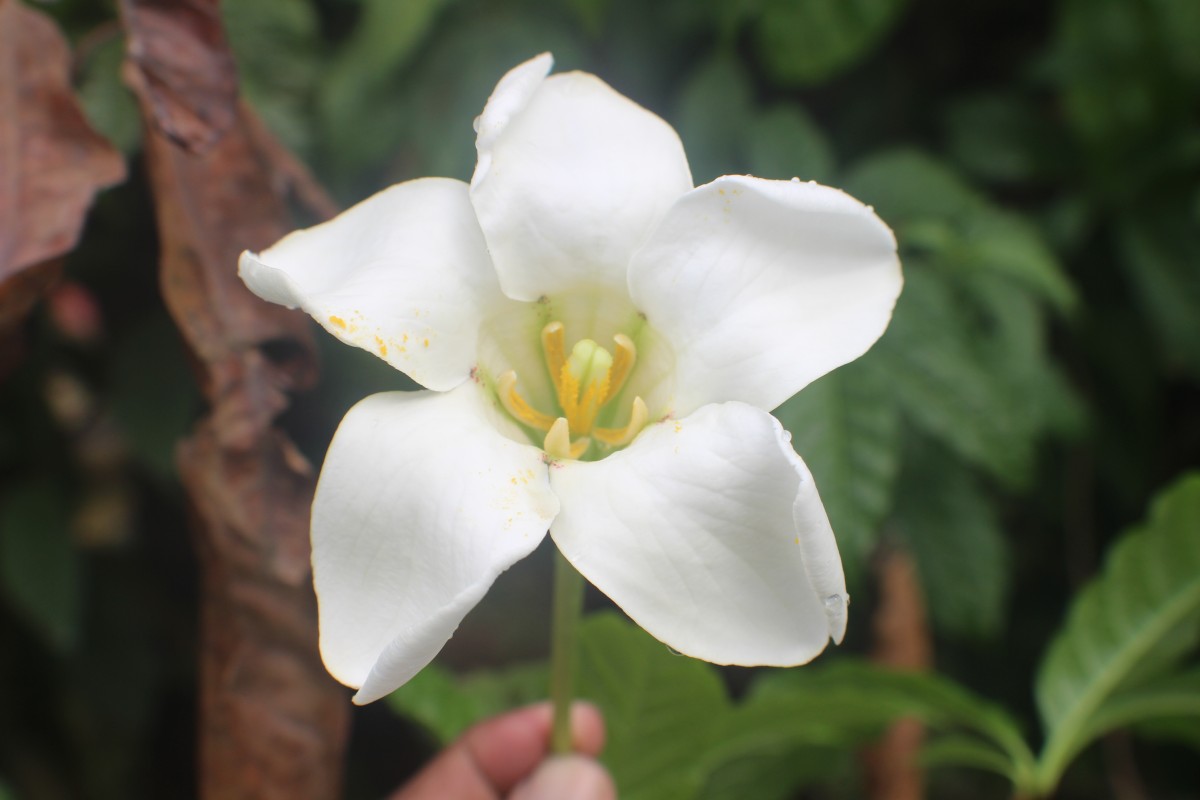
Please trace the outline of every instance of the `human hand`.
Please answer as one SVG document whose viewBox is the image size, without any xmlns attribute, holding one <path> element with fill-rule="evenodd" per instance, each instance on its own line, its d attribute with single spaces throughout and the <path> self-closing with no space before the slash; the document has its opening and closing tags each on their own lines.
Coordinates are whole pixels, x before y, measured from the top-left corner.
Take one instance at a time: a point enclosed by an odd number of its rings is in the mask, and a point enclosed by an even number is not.
<svg viewBox="0 0 1200 800">
<path fill-rule="evenodd" d="M 616 794 L 611 777 L 593 758 L 602 749 L 605 737 L 603 720 L 595 707 L 585 703 L 574 703 L 571 710 L 571 727 L 576 754 L 565 756 L 548 756 L 552 711 L 548 702 L 517 710 L 476 724 L 388 800 L 583 800 L 615 800 Z"/>
</svg>

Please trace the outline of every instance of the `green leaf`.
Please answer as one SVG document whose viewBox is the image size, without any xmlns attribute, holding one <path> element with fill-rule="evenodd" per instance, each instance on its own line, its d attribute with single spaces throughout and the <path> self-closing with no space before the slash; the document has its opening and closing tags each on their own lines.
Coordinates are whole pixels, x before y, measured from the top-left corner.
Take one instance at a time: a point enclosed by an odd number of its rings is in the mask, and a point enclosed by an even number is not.
<svg viewBox="0 0 1200 800">
<path fill-rule="evenodd" d="M 914 253 L 956 272 L 988 272 L 1003 275 L 1017 282 L 1059 311 L 1070 311 L 1078 300 L 1054 255 L 1030 221 L 991 205 L 984 196 L 969 186 L 946 165 L 918 151 L 898 150 L 878 154 L 857 164 L 845 177 L 845 190 L 871 205 L 896 231 L 902 251 Z"/>
<path fill-rule="evenodd" d="M 750 125 L 747 144 L 751 174 L 769 178 L 789 178 L 793 177 L 825 183 L 831 182 L 836 170 L 835 156 L 829 141 L 813 120 L 797 106 L 780 105 L 758 115 Z"/>
<path fill-rule="evenodd" d="M 906 270 L 906 283 L 889 329 L 871 355 L 887 373 L 893 396 L 911 423 L 970 463 L 983 468 L 1010 487 L 1023 487 L 1030 481 L 1037 439 L 1046 423 L 1041 415 L 1029 414 L 1029 397 L 1016 391 L 1018 384 L 997 368 L 994 350 L 1004 348 L 988 347 L 988 338 L 998 333 L 988 316 L 976 312 L 972 298 L 934 271 L 910 262 Z M 1006 356 L 1002 363 L 1016 361 Z"/>
<path fill-rule="evenodd" d="M 189 369 L 186 351 L 176 329 L 164 312 L 145 315 L 114 343 L 111 381 L 111 402 L 114 415 L 133 454 L 156 475 L 167 480 L 175 480 L 174 448 L 200 413 L 202 400 L 194 378 Z M 147 403 L 152 399 L 155 413 L 147 413 Z"/>
<path fill-rule="evenodd" d="M 604 713 L 609 736 L 603 759 L 615 777 L 622 800 L 670 800 L 695 797 L 706 777 L 705 764 L 699 756 L 711 748 L 731 707 L 719 677 L 709 664 L 671 653 L 667 647 L 613 613 L 589 615 L 581 625 L 580 695 L 597 703 Z"/>
<path fill-rule="evenodd" d="M 409 62 L 418 47 L 429 35 L 438 16 L 453 0 L 363 0 L 358 24 L 334 55 L 328 68 L 321 77 L 317 93 L 317 105 L 322 139 L 333 161 L 343 169 L 360 169 L 368 165 L 377 164 L 391 152 L 395 145 L 396 133 L 404 127 L 404 108 L 395 95 L 397 75 Z"/>
<path fill-rule="evenodd" d="M 757 19 L 755 35 L 764 65 L 774 78 L 785 85 L 806 86 L 826 80 L 861 59 L 889 30 L 906 4 L 903 0 L 767 0 Z"/>
<path fill-rule="evenodd" d="M 1060 4 L 1055 46 L 1063 92 L 1062 97 L 1066 120 L 1084 141 L 1114 161 L 1126 155 L 1137 158 L 1142 147 L 1163 141 L 1163 132 L 1177 126 L 1195 126 L 1192 115 L 1200 71 L 1200 60 L 1195 53 L 1196 36 L 1200 33 L 1200 21 L 1190 0 L 1156 0 L 1134 4 L 1123 0 L 1065 0 Z"/>
<path fill-rule="evenodd" d="M 78 89 L 80 101 L 90 124 L 124 154 L 128 156 L 136 152 L 141 145 L 141 119 L 136 99 L 120 77 L 125 55 L 125 41 L 123 37 L 114 37 L 109 41 L 96 47 L 80 65 L 81 76 Z"/>
<path fill-rule="evenodd" d="M 949 151 L 955 161 L 970 173 L 986 179 L 1009 184 L 1035 179 L 1055 149 L 1054 128 L 1032 102 L 1014 91 L 1010 94 L 981 94 L 962 99 L 948 106 L 945 117 Z"/>
<path fill-rule="evenodd" d="M 321 71 L 318 18 L 310 0 L 239 0 L 221 5 L 222 16 L 237 63 L 242 92 L 270 129 L 292 150 L 306 152 L 312 148 L 312 124 L 310 108 Z"/>
<path fill-rule="evenodd" d="M 14 607 L 53 648 L 59 651 L 67 651 L 77 643 L 81 615 L 80 560 L 69 534 L 66 500 L 58 486 L 47 481 L 32 481 L 9 488 L 0 498 L 0 587 Z"/>
<path fill-rule="evenodd" d="M 704 62 L 693 73 L 681 91 L 675 118 L 697 183 L 703 183 L 720 175 L 737 172 L 746 166 L 743 157 L 747 121 L 754 118 L 755 114 L 750 77 L 741 62 L 730 56 L 718 55 Z"/>
<path fill-rule="evenodd" d="M 1169 363 L 1175 367 L 1184 369 L 1200 380 L 1200 247 L 1200 231 L 1194 213 L 1180 205 L 1154 209 L 1124 222 L 1118 232 L 1122 266 L 1139 299 L 1145 318 L 1153 328 Z"/>
<path fill-rule="evenodd" d="M 828 665 L 767 673 L 752 689 L 746 701 L 734 711 L 733 721 L 723 733 L 723 748 L 713 756 L 716 763 L 763 749 L 787 746 L 852 748 L 873 740 L 898 719 L 911 716 L 938 730 L 970 734 L 977 746 L 959 760 L 950 759 L 951 750 L 942 754 L 943 762 L 979 766 L 984 751 L 992 754 L 987 767 L 1019 783 L 1030 770 L 1033 759 L 1015 723 L 1002 709 L 939 675 L 887 670 L 857 661 L 843 660 Z"/>
<path fill-rule="evenodd" d="M 908 448 L 896 494 L 895 525 L 916 561 L 931 618 L 939 630 L 964 638 L 991 639 L 999 633 L 1004 622 L 1010 578 L 1010 561 L 1006 542 L 990 501 L 983 493 L 971 473 L 961 462 L 930 448 Z"/>
<path fill-rule="evenodd" d="M 928 768 L 937 767 L 964 766 L 996 774 L 1011 780 L 1013 766 L 1007 755 L 1000 752 L 993 746 L 976 738 L 961 734 L 945 734 L 939 736 L 922 747 L 920 755 L 920 763 Z"/>
<path fill-rule="evenodd" d="M 880 524 L 891 507 L 892 491 L 899 465 L 899 414 L 884 374 L 868 359 L 862 359 L 822 377 L 773 412 L 793 435 L 793 445 L 813 473 L 824 504 L 837 538 L 848 574 L 855 575 L 874 546 Z"/>
<path fill-rule="evenodd" d="M 1171 720 L 1190 718 L 1200 722 L 1200 669 L 1195 668 L 1181 673 L 1157 678 L 1146 684 L 1136 685 L 1119 691 L 1105 701 L 1095 715 L 1087 736 L 1093 739 L 1112 729 L 1126 727 L 1154 719 Z"/>
<path fill-rule="evenodd" d="M 1073 602 L 1065 625 L 1050 645 L 1036 679 L 1036 697 L 1048 738 L 1039 763 L 1040 788 L 1048 792 L 1055 786 L 1069 762 L 1087 743 L 1107 717 L 1130 722 L 1137 710 L 1152 714 L 1158 707 L 1149 701 L 1151 695 L 1123 694 L 1141 685 L 1160 684 L 1161 677 L 1180 656 L 1179 634 L 1185 631 L 1184 644 L 1194 644 L 1200 617 L 1200 475 L 1191 474 L 1168 488 L 1155 500 L 1146 524 L 1124 535 L 1110 552 L 1102 574 L 1089 583 Z"/>
<path fill-rule="evenodd" d="M 820 783 L 828 784 L 832 779 L 853 770 L 850 753 L 846 749 L 812 746 L 797 747 L 782 743 L 776 745 L 766 744 L 720 762 L 709 774 L 696 800 L 743 800 L 748 797 L 757 800 L 787 800 L 794 797 L 798 788 Z"/>
<path fill-rule="evenodd" d="M 453 740 L 473 724 L 487 717 L 545 698 L 548 685 L 548 672 L 544 664 L 520 665 L 501 670 L 476 673 L 458 677 L 436 664 L 430 664 L 407 683 L 387 697 L 386 701 L 393 710 L 417 721 L 426 727 L 444 744 Z"/>
</svg>

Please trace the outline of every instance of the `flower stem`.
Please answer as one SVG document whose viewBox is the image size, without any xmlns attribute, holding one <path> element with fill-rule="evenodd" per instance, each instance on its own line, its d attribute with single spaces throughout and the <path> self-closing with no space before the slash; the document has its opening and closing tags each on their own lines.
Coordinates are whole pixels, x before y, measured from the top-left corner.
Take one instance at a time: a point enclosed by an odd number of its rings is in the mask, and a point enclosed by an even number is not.
<svg viewBox="0 0 1200 800">
<path fill-rule="evenodd" d="M 576 665 L 578 629 L 583 607 L 584 579 L 561 554 L 556 551 L 552 626 L 550 691 L 553 710 L 553 723 L 551 739 L 551 751 L 556 754 L 568 754 L 574 750 L 570 725 L 570 706 L 573 699 Z"/>
</svg>

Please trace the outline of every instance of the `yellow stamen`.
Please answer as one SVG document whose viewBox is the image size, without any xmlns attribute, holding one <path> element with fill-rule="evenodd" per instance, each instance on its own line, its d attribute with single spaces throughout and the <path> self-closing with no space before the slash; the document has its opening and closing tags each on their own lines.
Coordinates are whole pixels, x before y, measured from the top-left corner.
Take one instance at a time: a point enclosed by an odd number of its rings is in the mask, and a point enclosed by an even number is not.
<svg viewBox="0 0 1200 800">
<path fill-rule="evenodd" d="M 550 428 L 544 440 L 543 448 L 547 455 L 559 459 L 569 458 L 571 449 L 568 423 L 566 417 L 558 417 Z"/>
<path fill-rule="evenodd" d="M 570 447 L 570 459 L 577 459 L 581 458 L 591 444 L 591 439 L 588 437 L 582 437 L 574 442 Z"/>
<path fill-rule="evenodd" d="M 564 363 L 555 382 L 560 407 L 568 421 L 578 418 L 579 392 L 579 379 L 570 369 L 568 364 Z"/>
<path fill-rule="evenodd" d="M 543 431 L 549 431 L 555 422 L 554 418 L 531 407 L 520 395 L 516 389 L 517 377 L 515 371 L 510 370 L 500 375 L 497 381 L 497 388 L 500 402 L 513 418 L 532 428 Z"/>
<path fill-rule="evenodd" d="M 596 418 L 602 408 L 621 391 L 637 359 L 636 346 L 628 336 L 619 333 L 614 336 L 614 355 L 591 339 L 578 340 L 568 354 L 565 347 L 565 326 L 557 320 L 542 327 L 541 339 L 546 365 L 551 377 L 561 416 L 555 417 L 535 409 L 517 392 L 517 374 L 511 370 L 497 378 L 498 395 L 503 406 L 514 419 L 528 427 L 545 432 L 544 449 L 550 457 L 558 459 L 580 459 L 591 448 L 592 436 L 610 447 L 623 446 L 633 440 L 646 424 L 649 417 L 648 409 L 640 397 L 635 398 L 628 424 L 621 428 L 594 428 Z"/>
<path fill-rule="evenodd" d="M 606 396 L 602 399 L 602 403 L 617 395 L 622 388 L 636 361 L 637 353 L 636 346 L 630 338 L 623 334 L 616 334 L 613 339 L 616 346 L 609 378 L 609 384 Z"/>
<path fill-rule="evenodd" d="M 594 428 L 591 432 L 592 437 L 605 444 L 612 446 L 626 446 L 642 431 L 649 419 L 648 407 L 639 395 L 633 400 L 629 423 L 622 428 Z"/>
<path fill-rule="evenodd" d="M 548 323 L 543 329 L 541 335 L 544 353 L 548 369 L 557 389 L 563 366 L 566 360 L 564 339 L 565 331 L 563 323 L 556 321 Z"/>
<path fill-rule="evenodd" d="M 596 416 L 606 397 L 609 384 L 609 378 L 606 372 L 599 381 L 590 381 L 576 405 L 574 418 L 569 417 L 572 433 L 579 435 L 585 434 L 592 429 Z"/>
</svg>

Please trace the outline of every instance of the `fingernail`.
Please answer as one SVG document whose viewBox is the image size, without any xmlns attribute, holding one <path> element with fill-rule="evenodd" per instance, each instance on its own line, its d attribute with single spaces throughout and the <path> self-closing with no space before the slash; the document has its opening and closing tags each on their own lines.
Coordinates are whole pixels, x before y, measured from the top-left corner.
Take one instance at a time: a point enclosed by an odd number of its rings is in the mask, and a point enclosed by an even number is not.
<svg viewBox="0 0 1200 800">
<path fill-rule="evenodd" d="M 527 781 L 517 788 L 510 796 L 510 800 L 615 800 L 616 794 L 612 779 L 600 764 L 592 759 L 575 755 L 553 757 L 544 762 Z"/>
</svg>

